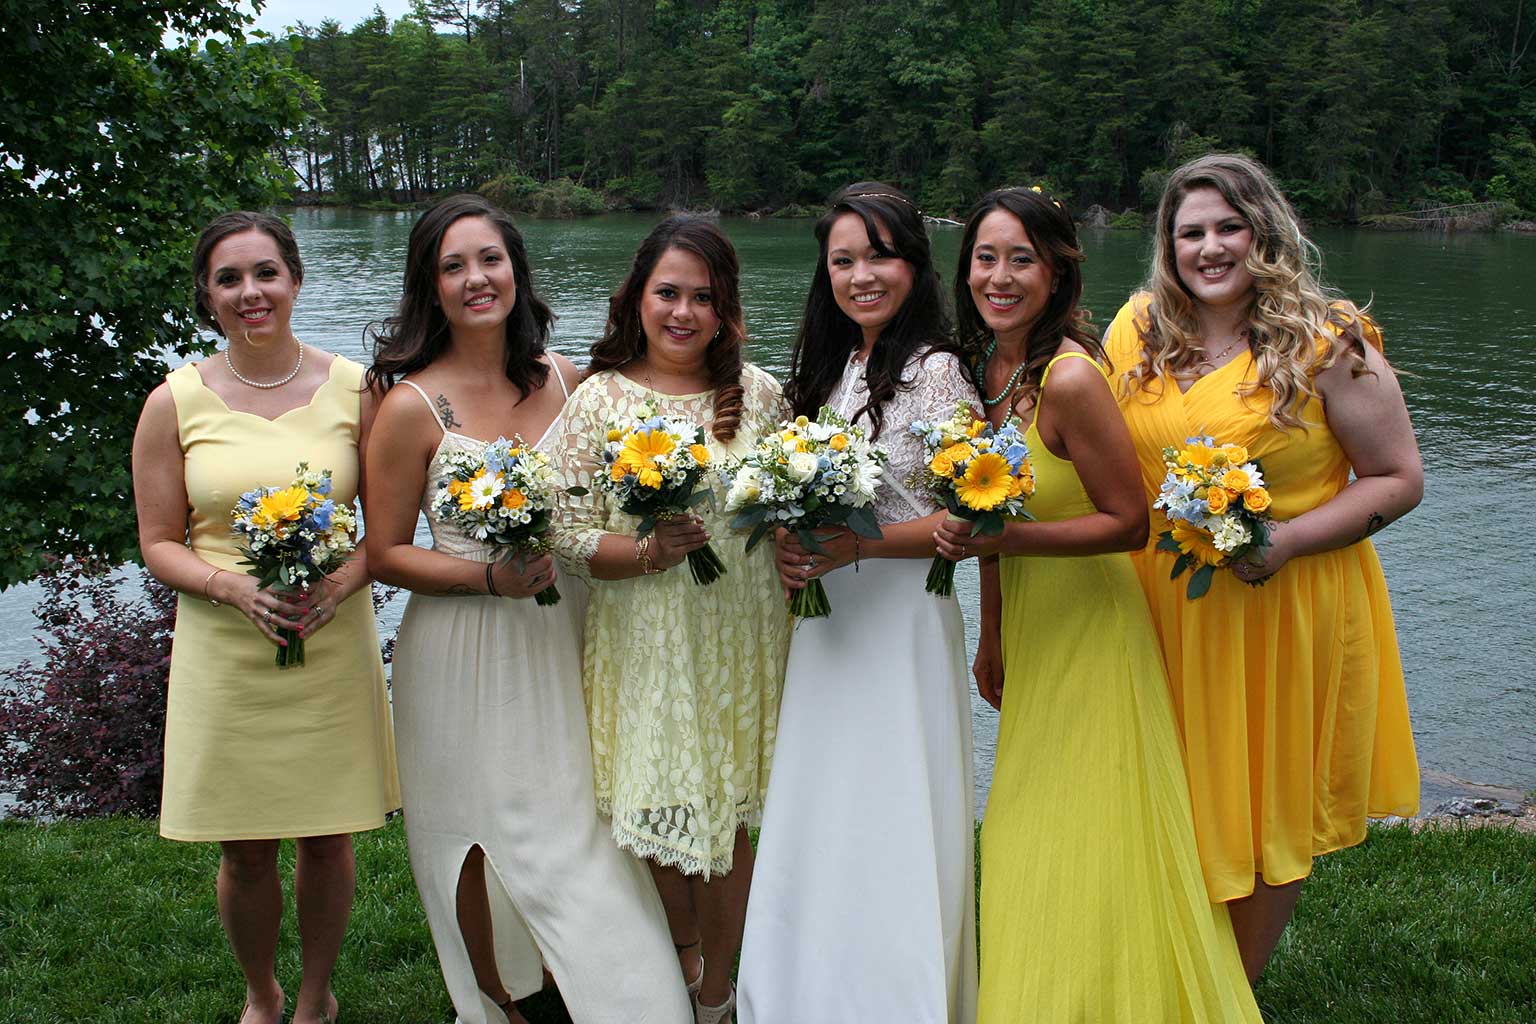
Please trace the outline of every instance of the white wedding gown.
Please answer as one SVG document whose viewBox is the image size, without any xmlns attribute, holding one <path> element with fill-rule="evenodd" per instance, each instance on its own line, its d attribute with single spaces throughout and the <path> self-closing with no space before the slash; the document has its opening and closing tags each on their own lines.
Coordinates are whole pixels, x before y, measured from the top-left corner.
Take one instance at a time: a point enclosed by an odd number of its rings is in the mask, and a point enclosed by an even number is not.
<svg viewBox="0 0 1536 1024">
<path fill-rule="evenodd" d="M 930 559 L 872 559 L 825 575 L 831 615 L 796 623 L 779 719 L 778 748 L 770 780 L 748 909 L 740 968 L 738 1015 L 742 1024 L 970 1024 L 976 1013 L 974 834 L 970 708 L 962 617 L 955 598 L 941 599 L 923 590 Z M 926 515 L 940 507 L 927 495 L 912 492 L 904 483 L 921 458 L 921 441 L 906 431 L 913 419 L 949 419 L 958 400 L 975 404 L 976 396 L 954 356 L 940 353 L 908 366 L 904 378 L 918 383 L 889 401 L 879 442 L 891 454 L 875 509 L 882 525 Z M 862 364 L 851 362 L 828 404 L 850 418 L 867 400 Z"/>
</svg>

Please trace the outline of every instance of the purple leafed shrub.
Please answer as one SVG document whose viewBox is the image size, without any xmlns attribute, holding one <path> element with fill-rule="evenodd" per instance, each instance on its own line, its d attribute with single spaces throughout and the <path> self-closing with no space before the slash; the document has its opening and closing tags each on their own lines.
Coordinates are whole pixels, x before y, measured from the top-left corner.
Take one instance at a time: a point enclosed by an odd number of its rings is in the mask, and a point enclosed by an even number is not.
<svg viewBox="0 0 1536 1024">
<path fill-rule="evenodd" d="M 140 568 L 114 575 L 103 565 L 69 559 L 39 581 L 45 593 L 33 613 L 40 623 L 41 658 L 2 673 L 6 682 L 0 685 L 0 792 L 14 792 L 17 802 L 11 813 L 31 817 L 83 817 L 116 814 L 157 816 L 161 793 L 166 692 L 177 595 Z M 397 592 L 393 588 L 373 588 L 373 602 L 377 610 Z M 386 663 L 394 648 L 392 637 L 382 645 Z"/>
<path fill-rule="evenodd" d="M 70 559 L 40 581 L 45 594 L 33 613 L 41 626 L 41 658 L 5 672 L 9 693 L 0 693 L 0 789 L 16 794 L 14 813 L 26 816 L 156 815 L 160 798 L 166 689 L 176 595 L 142 570 L 125 580 L 100 565 Z"/>
</svg>

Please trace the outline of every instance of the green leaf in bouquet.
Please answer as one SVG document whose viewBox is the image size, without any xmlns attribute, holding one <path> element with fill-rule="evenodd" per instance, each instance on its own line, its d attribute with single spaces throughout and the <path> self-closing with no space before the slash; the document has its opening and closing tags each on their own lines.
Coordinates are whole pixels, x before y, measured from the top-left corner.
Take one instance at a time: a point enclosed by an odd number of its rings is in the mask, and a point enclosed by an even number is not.
<svg viewBox="0 0 1536 1024">
<path fill-rule="evenodd" d="M 642 540 L 654 531 L 658 521 L 656 515 L 648 514 L 641 518 L 638 524 L 636 536 L 637 540 Z"/>
<path fill-rule="evenodd" d="M 769 509 L 764 506 L 751 506 L 737 513 L 731 520 L 730 525 L 733 530 L 744 530 L 754 528 L 763 522 L 769 513 Z"/>
<path fill-rule="evenodd" d="M 845 523 L 855 533 L 866 539 L 881 539 L 883 535 L 872 506 L 865 506 L 849 510 Z"/>
<path fill-rule="evenodd" d="M 564 490 L 567 495 L 575 497 L 585 497 L 591 493 L 588 488 L 581 486 L 574 486 Z"/>
<path fill-rule="evenodd" d="M 1209 565 L 1203 565 L 1192 574 L 1186 589 L 1186 597 L 1190 600 L 1198 599 L 1206 594 L 1210 587 L 1214 576 L 1215 566 Z"/>
<path fill-rule="evenodd" d="M 776 524 L 774 520 L 765 520 L 757 524 L 753 529 L 746 542 L 745 551 L 750 552 L 767 536 L 771 534 Z"/>
<path fill-rule="evenodd" d="M 830 552 L 826 550 L 812 528 L 801 527 L 796 529 L 796 536 L 802 546 L 815 554 L 830 556 Z"/>
<path fill-rule="evenodd" d="M 1159 536 L 1159 540 L 1155 550 L 1170 552 L 1176 554 L 1182 554 L 1182 550 L 1177 542 L 1174 538 L 1171 530 L 1162 532 Z"/>
<path fill-rule="evenodd" d="M 986 511 L 977 516 L 971 531 L 971 537 L 983 534 L 990 536 L 1001 535 L 1004 531 L 1004 521 L 1002 515 L 994 511 Z"/>
<path fill-rule="evenodd" d="M 1170 576 L 1170 580 L 1178 578 L 1181 574 L 1193 564 L 1194 560 L 1192 556 L 1181 552 L 1175 562 Z"/>
</svg>

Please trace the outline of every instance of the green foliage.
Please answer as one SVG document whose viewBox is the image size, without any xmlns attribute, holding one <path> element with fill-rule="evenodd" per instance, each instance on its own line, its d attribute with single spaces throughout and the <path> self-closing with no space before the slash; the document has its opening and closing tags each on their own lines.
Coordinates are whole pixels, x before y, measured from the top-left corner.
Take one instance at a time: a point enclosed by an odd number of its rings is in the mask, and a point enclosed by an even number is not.
<svg viewBox="0 0 1536 1024">
<path fill-rule="evenodd" d="M 205 347 L 193 328 L 189 258 L 195 234 L 210 217 L 233 208 L 267 205 L 281 197 L 289 175 L 278 156 L 280 142 L 299 122 L 311 90 L 290 65 L 288 45 L 247 45 L 240 33 L 246 19 L 232 0 L 177 0 L 153 6 L 0 0 L 0 153 L 0 279 L 6 283 L 0 308 L 0 415 L 0 500 L 9 512 L 0 551 L 0 588 L 43 571 L 48 556 L 89 551 L 116 562 L 138 555 L 129 474 L 130 444 L 140 405 L 164 373 L 166 354 L 186 355 Z M 166 47 L 161 40 L 169 31 L 193 38 L 221 32 L 229 41 Z"/>
<path fill-rule="evenodd" d="M 1536 932 L 1529 927 L 1530 908 L 1536 899 L 1536 837 L 1502 829 L 1373 827 L 1364 845 L 1320 858 L 1293 921 L 1255 992 L 1268 1020 L 1296 1024 L 1464 1024 L 1522 1024 L 1536 1018 Z M 118 1024 L 234 1020 L 244 991 L 219 925 L 213 884 L 218 858 L 216 846 L 161 841 L 153 823 L 124 818 L 39 825 L 0 820 L 0 863 L 6 864 L 8 884 L 0 888 L 0 986 L 11 1007 L 46 1007 L 46 1012 L 20 1020 L 91 1020 Z M 333 980 L 343 1020 L 433 1022 L 453 1017 L 409 867 L 404 830 L 398 818 L 384 828 L 355 836 L 359 881 L 355 908 Z M 290 901 L 278 948 L 277 976 L 292 997 L 301 965 Z M 569 1020 L 552 991 L 521 1004 L 531 1024 L 564 1024 Z M 292 878 L 292 844 L 282 845 L 280 874 Z"/>
<path fill-rule="evenodd" d="M 1146 229 L 1148 218 L 1139 211 L 1128 210 L 1111 216 L 1107 226 L 1112 229 L 1119 230 L 1131 230 L 1138 231 Z"/>
<path fill-rule="evenodd" d="M 1522 125 L 1511 128 L 1507 133 L 1492 135 L 1492 165 L 1498 173 L 1489 181 L 1488 198 L 1510 202 L 1527 211 L 1536 211 L 1536 143 L 1530 130 Z"/>
</svg>

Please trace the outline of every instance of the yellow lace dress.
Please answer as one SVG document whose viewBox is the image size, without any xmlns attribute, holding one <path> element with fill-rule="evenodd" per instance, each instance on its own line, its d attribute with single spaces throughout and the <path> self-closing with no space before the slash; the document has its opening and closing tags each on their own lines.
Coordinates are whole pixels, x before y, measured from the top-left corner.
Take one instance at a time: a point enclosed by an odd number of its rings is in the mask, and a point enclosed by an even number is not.
<svg viewBox="0 0 1536 1024">
<path fill-rule="evenodd" d="M 1260 1022 L 1225 907 L 1209 903 L 1201 875 L 1181 754 L 1156 635 L 1128 553 L 1076 557 L 1011 557 L 1001 560 L 1004 689 L 994 773 L 981 839 L 981 962 L 978 1021 L 982 1024 L 1088 1024 L 1092 1022 Z M 1025 435 L 1038 485 L 1029 510 L 1041 522 L 1073 519 L 1095 511 L 1072 463 L 1051 454 L 1032 423 Z M 1051 367 L 1076 353 L 1056 356 L 1041 383 L 1044 402 Z"/>
<path fill-rule="evenodd" d="M 1249 895 L 1256 875 L 1275 886 L 1308 876 L 1313 857 L 1363 841 L 1367 816 L 1413 815 L 1419 802 L 1419 776 L 1392 613 L 1381 567 L 1370 541 L 1290 560 L 1262 586 L 1250 586 L 1219 570 L 1207 595 L 1192 602 L 1185 597 L 1185 579 L 1170 580 L 1174 555 L 1154 550 L 1167 521 L 1160 510 L 1152 509 L 1152 538 L 1134 560 L 1161 642 L 1187 760 L 1200 853 L 1211 897 L 1223 901 Z M 1165 475 L 1161 451 L 1199 433 L 1243 446 L 1262 464 L 1276 520 L 1289 520 L 1330 500 L 1349 483 L 1350 467 L 1318 401 L 1310 400 L 1301 411 L 1308 430 L 1281 431 L 1270 426 L 1265 396 L 1242 397 L 1237 390 L 1252 378 L 1253 360 L 1247 353 L 1195 382 L 1184 394 L 1172 380 L 1127 393 L 1120 380 L 1141 359 L 1141 335 L 1136 323 L 1150 300 L 1142 294 L 1123 306 L 1109 330 L 1107 345 L 1123 414 L 1131 433 L 1149 506 Z"/>
<path fill-rule="evenodd" d="M 715 875 L 731 870 L 735 831 L 760 820 L 774 746 L 790 623 L 774 565 L 772 544 L 744 553 L 745 538 L 730 529 L 718 476 L 708 475 L 716 491 L 715 508 L 698 507 L 726 573 L 709 586 L 695 584 L 685 562 L 663 573 L 614 581 L 593 580 L 585 630 L 583 677 L 591 736 L 595 791 L 599 811 L 610 818 L 615 841 L 635 854 L 690 874 Z M 572 395 L 554 429 L 554 451 L 564 486 L 586 486 L 588 496 L 563 499 L 555 534 L 563 564 L 582 577 L 603 533 L 634 535 L 638 520 L 621 512 L 591 483 L 609 420 L 633 415 L 642 402 L 659 414 L 708 426 L 712 419 L 713 392 L 674 396 L 656 393 L 614 371 L 602 371 L 585 380 Z M 729 447 L 709 438 L 708 445 L 715 465 L 749 450 L 756 437 L 774 428 L 786 414 L 779 386 L 769 373 L 749 364 L 743 369 L 744 409 L 738 433 Z"/>
</svg>

